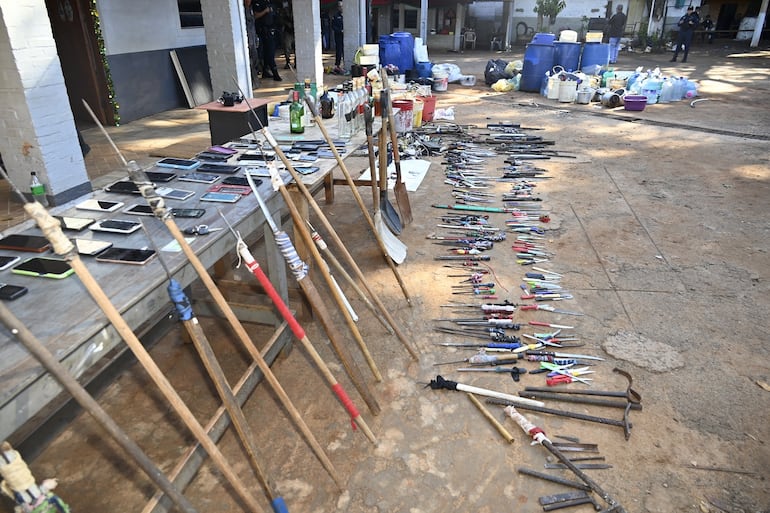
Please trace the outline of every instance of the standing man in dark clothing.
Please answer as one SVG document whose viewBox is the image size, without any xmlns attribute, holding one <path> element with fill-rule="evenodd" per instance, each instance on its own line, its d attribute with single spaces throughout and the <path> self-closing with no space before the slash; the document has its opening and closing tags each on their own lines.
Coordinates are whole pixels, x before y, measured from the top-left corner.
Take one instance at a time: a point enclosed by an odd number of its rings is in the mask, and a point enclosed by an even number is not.
<svg viewBox="0 0 770 513">
<path fill-rule="evenodd" d="M 610 51 L 610 58 L 609 62 L 612 64 L 616 63 L 620 46 L 620 41 L 625 31 L 627 17 L 623 12 L 623 5 L 618 5 L 615 14 L 610 19 L 608 23 L 608 27 Z"/>
<path fill-rule="evenodd" d="M 700 22 L 699 16 L 694 12 L 694 8 L 691 4 L 687 9 L 687 13 L 681 17 L 677 24 L 679 28 L 679 31 L 674 55 L 670 62 L 676 62 L 680 49 L 684 46 L 684 53 L 682 62 L 686 64 L 690 46 L 692 41 L 695 29 L 699 26 Z"/>
<path fill-rule="evenodd" d="M 291 69 L 291 55 L 294 51 L 294 28 L 292 7 L 291 0 L 283 0 L 281 9 L 278 17 L 281 29 L 281 44 L 283 53 L 285 60 L 285 64 L 284 69 Z M 296 64 L 296 57 L 295 59 L 295 66 Z"/>
<path fill-rule="evenodd" d="M 262 54 L 263 66 L 263 74 L 262 78 L 268 78 L 272 76 L 273 80 L 278 81 L 282 80 L 277 71 L 277 67 L 275 62 L 276 40 L 276 17 L 270 0 L 252 0 L 252 10 L 254 14 L 256 30 L 260 40 L 260 49 Z"/>
<path fill-rule="evenodd" d="M 339 66 L 343 60 L 344 40 L 343 25 L 342 2 L 337 2 L 337 10 L 333 16 L 331 22 L 332 29 L 334 34 L 335 50 L 335 64 L 334 73 L 344 73 L 344 70 Z"/>
</svg>

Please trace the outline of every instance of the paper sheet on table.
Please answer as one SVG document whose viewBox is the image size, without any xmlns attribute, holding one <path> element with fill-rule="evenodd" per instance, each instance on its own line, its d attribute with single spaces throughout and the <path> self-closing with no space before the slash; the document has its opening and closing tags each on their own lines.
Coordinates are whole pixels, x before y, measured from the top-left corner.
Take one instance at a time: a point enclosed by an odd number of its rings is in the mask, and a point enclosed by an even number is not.
<svg viewBox="0 0 770 513">
<path fill-rule="evenodd" d="M 407 191 L 412 192 L 417 191 L 427 172 L 430 166 L 430 161 L 417 159 L 415 160 L 401 160 L 401 168 L 402 180 L 406 186 Z M 396 174 L 395 163 L 391 163 L 388 167 L 388 190 L 394 189 Z M 359 178 L 362 180 L 370 180 L 371 176 L 370 170 L 368 167 Z"/>
</svg>

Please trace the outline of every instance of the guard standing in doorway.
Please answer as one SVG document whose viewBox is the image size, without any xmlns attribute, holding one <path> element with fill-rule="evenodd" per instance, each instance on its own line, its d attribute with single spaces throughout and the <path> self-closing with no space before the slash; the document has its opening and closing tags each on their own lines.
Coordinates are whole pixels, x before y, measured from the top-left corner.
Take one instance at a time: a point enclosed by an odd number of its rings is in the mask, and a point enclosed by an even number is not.
<svg viewBox="0 0 770 513">
<path fill-rule="evenodd" d="M 268 78 L 272 76 L 273 80 L 278 81 L 282 80 L 278 73 L 275 61 L 277 27 L 276 26 L 276 16 L 270 0 L 252 0 L 252 9 L 254 14 L 256 30 L 260 40 L 260 49 L 262 54 L 263 66 L 263 73 L 262 78 Z"/>
</svg>

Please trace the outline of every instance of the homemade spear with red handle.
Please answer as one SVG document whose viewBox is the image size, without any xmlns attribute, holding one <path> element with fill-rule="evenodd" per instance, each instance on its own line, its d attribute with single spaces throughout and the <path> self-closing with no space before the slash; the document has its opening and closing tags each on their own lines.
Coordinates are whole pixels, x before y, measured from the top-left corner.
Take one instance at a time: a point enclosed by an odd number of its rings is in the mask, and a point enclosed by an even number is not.
<svg viewBox="0 0 770 513">
<path fill-rule="evenodd" d="M 604 490 L 591 478 L 581 470 L 548 439 L 543 429 L 534 425 L 522 415 L 516 411 L 515 406 L 507 406 L 503 411 L 520 426 L 522 430 L 532 438 L 534 442 L 543 446 L 557 458 L 579 478 L 604 500 L 610 506 L 599 513 L 626 513 L 624 507 L 620 504 Z"/>
<path fill-rule="evenodd" d="M 237 239 L 236 250 L 248 269 L 258 281 L 281 315 L 294 335 L 301 343 L 321 372 L 335 394 L 348 412 L 353 422 L 359 426 L 367 437 L 373 444 L 377 444 L 376 438 L 343 387 L 336 379 L 326 363 L 314 347 L 306 333 L 260 266 L 241 237 L 230 225 L 222 213 L 219 212 Z M 311 283 L 305 280 L 307 276 L 307 268 L 297 254 L 287 234 L 278 231 L 266 208 L 264 214 L 275 234 L 276 243 L 279 247 L 295 277 L 304 291 L 309 287 L 314 287 Z M 312 291 L 309 295 L 314 308 L 322 303 L 317 301 L 318 293 Z M 342 350 L 344 365 L 355 365 L 346 351 Z M 367 394 L 372 400 L 379 411 L 377 404 L 371 394 Z M 336 349 L 343 349 L 339 345 L 333 343 Z M 249 182 L 253 184 L 252 177 L 248 176 Z M 262 207 L 261 197 L 257 196 Z M 356 376 L 360 378 L 359 371 Z M 254 186 L 254 192 L 258 194 Z"/>
</svg>

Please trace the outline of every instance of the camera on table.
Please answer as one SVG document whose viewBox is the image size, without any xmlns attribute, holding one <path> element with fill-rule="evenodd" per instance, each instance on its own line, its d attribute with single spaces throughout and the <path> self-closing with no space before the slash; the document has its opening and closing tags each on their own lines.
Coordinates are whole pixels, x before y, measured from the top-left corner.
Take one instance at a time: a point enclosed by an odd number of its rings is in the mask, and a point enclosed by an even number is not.
<svg viewBox="0 0 770 513">
<path fill-rule="evenodd" d="M 217 100 L 225 106 L 234 106 L 235 103 L 240 103 L 243 101 L 243 97 L 240 94 L 232 92 L 226 92 L 226 91 L 222 93 L 222 96 Z"/>
</svg>

